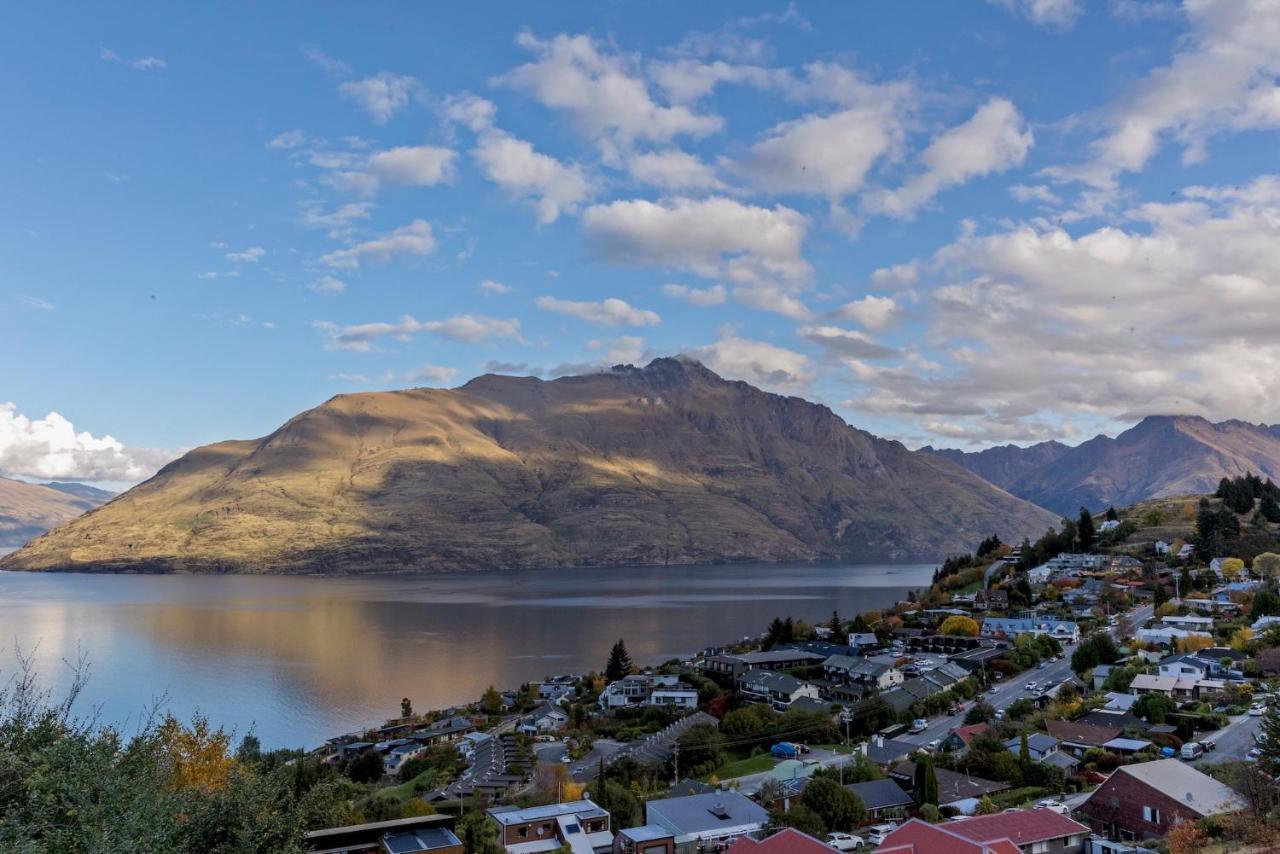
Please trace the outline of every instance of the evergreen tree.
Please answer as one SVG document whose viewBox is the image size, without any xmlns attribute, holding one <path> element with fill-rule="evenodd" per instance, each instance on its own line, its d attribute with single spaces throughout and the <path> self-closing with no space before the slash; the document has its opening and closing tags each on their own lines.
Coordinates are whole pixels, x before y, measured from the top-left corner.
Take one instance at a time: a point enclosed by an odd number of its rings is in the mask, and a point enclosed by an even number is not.
<svg viewBox="0 0 1280 854">
<path fill-rule="evenodd" d="M 1019 751 L 1019 762 L 1024 768 L 1029 765 L 1031 760 L 1030 756 L 1028 735 L 1025 730 L 1020 734 Z"/>
<path fill-rule="evenodd" d="M 1096 531 L 1092 515 L 1087 508 L 1081 507 L 1079 513 L 1079 519 L 1076 526 L 1076 538 L 1081 552 L 1087 553 L 1092 551 L 1096 542 Z"/>
<path fill-rule="evenodd" d="M 412 717 L 413 714 L 412 703 L 410 699 L 406 697 L 401 700 L 401 717 L 406 718 Z"/>
<path fill-rule="evenodd" d="M 1259 512 L 1266 521 L 1273 523 L 1280 522 L 1280 503 L 1272 490 L 1267 490 L 1263 492 L 1259 508 Z M 1268 484 L 1272 483 L 1268 480 Z"/>
<path fill-rule="evenodd" d="M 838 636 L 842 633 L 843 624 L 839 616 L 837 611 L 833 610 L 829 625 L 830 630 L 833 636 Z"/>
<path fill-rule="evenodd" d="M 605 671 L 606 678 L 611 681 L 616 681 L 620 680 L 630 673 L 633 665 L 623 640 L 619 639 L 613 646 L 610 652 Z"/>
<path fill-rule="evenodd" d="M 913 781 L 913 795 L 916 803 L 922 806 L 926 804 L 938 805 L 938 786 L 936 774 L 931 757 L 920 757 L 916 765 Z"/>
<path fill-rule="evenodd" d="M 1118 521 L 1118 514 L 1114 507 L 1109 507 L 1106 512 L 1105 517 L 1107 521 Z"/>
</svg>

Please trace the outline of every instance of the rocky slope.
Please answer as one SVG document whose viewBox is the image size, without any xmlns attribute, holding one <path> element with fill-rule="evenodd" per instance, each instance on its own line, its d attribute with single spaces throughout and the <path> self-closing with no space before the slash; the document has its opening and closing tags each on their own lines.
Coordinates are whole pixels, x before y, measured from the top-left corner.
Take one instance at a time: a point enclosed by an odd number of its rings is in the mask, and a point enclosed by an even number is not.
<svg viewBox="0 0 1280 854">
<path fill-rule="evenodd" d="M 825 407 L 726 381 L 695 362 L 659 358 L 643 369 L 625 366 L 600 374 L 551 380 L 485 375 L 455 390 L 420 389 L 339 396 L 294 418 L 263 440 L 223 442 L 194 450 L 107 505 L 44 536 L 0 562 L 5 569 L 278 572 L 343 572 L 838 559 L 932 557 L 970 547 L 991 531 L 1007 539 L 1040 534 L 1053 520 L 1051 514 L 1009 495 L 945 459 L 853 429 Z"/>
<path fill-rule="evenodd" d="M 1280 481 L 1280 427 L 1254 424 L 1234 420 L 1215 423 L 1195 416 L 1151 416 L 1115 437 L 1098 436 L 1075 447 L 1045 448 L 1058 443 L 1043 443 L 1023 449 L 1010 446 L 974 453 L 934 451 L 988 478 L 1011 493 L 1056 512 L 1073 515 L 1082 505 L 1094 510 L 1124 506 L 1154 497 L 1213 492 L 1222 476 L 1234 477 L 1251 472 Z"/>
<path fill-rule="evenodd" d="M 111 493 L 78 484 L 58 484 L 63 487 L 76 487 L 80 490 L 92 490 L 78 494 L 49 485 L 34 484 L 0 477 L 0 548 L 16 548 L 32 538 L 109 500 Z M 103 497 L 95 496 L 91 493 L 101 493 Z"/>
</svg>

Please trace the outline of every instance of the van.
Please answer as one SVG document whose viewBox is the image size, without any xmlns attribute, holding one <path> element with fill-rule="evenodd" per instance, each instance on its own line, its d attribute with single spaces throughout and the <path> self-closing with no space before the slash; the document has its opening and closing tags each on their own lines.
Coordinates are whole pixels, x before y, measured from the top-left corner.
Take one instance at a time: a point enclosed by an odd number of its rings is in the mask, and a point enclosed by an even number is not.
<svg viewBox="0 0 1280 854">
<path fill-rule="evenodd" d="M 1184 760 L 1195 760 L 1200 758 L 1204 754 L 1204 750 L 1201 744 L 1193 741 L 1185 743 L 1181 749 L 1181 758 Z"/>
<path fill-rule="evenodd" d="M 913 734 L 924 732 L 928 726 L 927 720 L 923 719 L 915 719 L 913 722 L 909 732 Z"/>
</svg>

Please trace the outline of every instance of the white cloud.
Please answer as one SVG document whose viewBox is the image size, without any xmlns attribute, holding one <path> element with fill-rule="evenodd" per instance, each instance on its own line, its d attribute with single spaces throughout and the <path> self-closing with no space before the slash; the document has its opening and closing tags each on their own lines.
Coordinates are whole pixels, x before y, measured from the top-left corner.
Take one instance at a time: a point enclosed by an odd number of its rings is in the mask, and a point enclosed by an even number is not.
<svg viewBox="0 0 1280 854">
<path fill-rule="evenodd" d="M 837 317 L 858 322 L 864 327 L 874 331 L 886 328 L 898 314 L 899 307 L 893 298 L 869 295 L 858 300 L 847 303 L 834 312 Z"/>
<path fill-rule="evenodd" d="M 442 113 L 448 121 L 464 125 L 474 132 L 479 133 L 492 127 L 496 116 L 497 109 L 493 102 L 468 92 L 450 96 L 443 102 Z"/>
<path fill-rule="evenodd" d="M 1057 205 L 1061 203 L 1060 199 L 1047 185 L 1035 185 L 1015 184 L 1009 188 L 1011 196 L 1020 203 L 1039 202 L 1049 205 Z"/>
<path fill-rule="evenodd" d="M 941 133 L 920 155 L 919 160 L 924 169 L 895 190 L 871 194 L 866 200 L 868 209 L 900 218 L 908 218 L 941 191 L 964 183 L 972 179 L 1004 171 L 1022 164 L 1033 143 L 1033 135 L 1015 106 L 1005 98 L 990 98 L 966 121 Z"/>
<path fill-rule="evenodd" d="M 490 279 L 485 279 L 479 283 L 478 288 L 482 293 L 500 295 L 511 293 L 512 288 L 504 283 Z"/>
<path fill-rule="evenodd" d="M 538 222 L 545 225 L 554 222 L 563 211 L 572 212 L 593 193 L 593 188 L 578 165 L 566 165 L 551 156 L 535 151 L 531 143 L 497 131 L 483 133 L 472 154 L 485 176 L 514 196 L 531 200 L 535 205 Z"/>
<path fill-rule="evenodd" d="M 402 146 L 375 153 L 369 159 L 368 170 L 383 183 L 402 186 L 433 186 L 440 183 L 448 183 L 453 179 L 455 152 L 447 148 L 426 145 L 422 146 Z"/>
<path fill-rule="evenodd" d="M 769 208 L 750 206 L 721 196 L 698 200 L 679 198 L 661 203 L 644 200 L 622 200 L 590 207 L 583 214 L 583 224 L 594 253 L 614 263 L 689 270 L 706 278 L 724 278 L 746 286 L 780 282 L 793 285 L 803 282 L 812 271 L 801 254 L 808 222 L 802 214 L 784 206 Z"/>
<path fill-rule="evenodd" d="M 604 352 L 599 360 L 602 365 L 609 366 L 623 364 L 638 364 L 644 362 L 648 353 L 645 339 L 637 336 L 622 336 L 614 339 L 605 341 L 595 340 L 588 342 L 589 349 Z"/>
<path fill-rule="evenodd" d="M 144 56 L 130 59 L 123 57 L 115 51 L 105 47 L 99 47 L 99 56 L 103 61 L 121 64 L 140 71 L 162 70 L 168 68 L 168 63 L 163 59 L 153 56 Z"/>
<path fill-rule="evenodd" d="M 829 355 L 836 358 L 882 359 L 898 355 L 898 351 L 875 342 L 871 337 L 862 332 L 829 325 L 800 326 L 796 331 L 797 336 L 819 346 Z"/>
<path fill-rule="evenodd" d="M 463 314 L 443 320 L 419 321 L 411 315 L 403 315 L 398 322 L 378 322 L 340 326 L 326 322 L 319 322 L 313 325 L 327 338 L 327 348 L 366 352 L 378 338 L 391 336 L 401 341 L 410 341 L 415 334 L 426 332 L 464 343 L 475 343 L 494 338 L 506 338 L 519 339 L 520 322 L 516 319 L 499 319 L 481 315 Z"/>
<path fill-rule="evenodd" d="M 311 46 L 303 48 L 303 55 L 314 65 L 334 77 L 347 77 L 353 73 L 352 67 L 347 63 L 331 56 L 317 47 Z"/>
<path fill-rule="evenodd" d="M 1140 171 L 1168 140 L 1182 145 L 1184 164 L 1203 161 L 1208 140 L 1216 134 L 1280 127 L 1280 4 L 1263 0 L 1196 0 L 1183 4 L 1191 29 L 1169 64 L 1155 69 L 1105 110 L 1101 118 L 1105 134 L 1092 144 L 1094 159 L 1082 165 L 1051 170 L 1056 177 L 1082 180 L 1099 187 L 1110 187 L 1119 173 Z"/>
<path fill-rule="evenodd" d="M 264 248 L 257 246 L 253 246 L 240 251 L 229 252 L 225 254 L 226 259 L 234 263 L 257 263 L 265 256 L 266 252 Z"/>
<path fill-rule="evenodd" d="M 636 308 L 619 298 L 608 298 L 599 302 L 572 301 L 559 299 L 549 296 L 541 296 L 536 301 L 536 306 L 540 309 L 570 316 L 593 324 L 610 326 L 623 325 L 643 327 L 660 325 L 661 318 L 656 312 Z"/>
<path fill-rule="evenodd" d="M 714 169 L 695 156 L 680 150 L 671 149 L 662 151 L 640 154 L 630 157 L 627 162 L 627 168 L 632 178 L 642 183 L 668 191 L 689 190 L 712 190 L 722 188 L 723 184 L 716 176 Z"/>
<path fill-rule="evenodd" d="M 700 360 L 715 372 L 727 378 L 742 380 L 765 389 L 786 394 L 803 394 L 817 377 L 809 358 L 803 354 L 769 343 L 729 335 L 710 345 L 695 349 L 690 355 Z"/>
<path fill-rule="evenodd" d="M 410 371 L 406 376 L 406 382 L 421 383 L 429 385 L 445 385 L 451 382 L 458 373 L 456 368 L 438 365 L 427 364 Z"/>
<path fill-rule="evenodd" d="M 684 105 L 662 106 L 652 99 L 637 60 L 628 56 L 606 53 L 589 36 L 560 34 L 545 40 L 526 32 L 517 36 L 517 43 L 535 55 L 535 61 L 516 68 L 498 81 L 528 92 L 543 105 L 569 113 L 578 129 L 587 136 L 606 144 L 607 152 L 627 147 L 635 140 L 666 142 L 680 135 L 700 137 L 721 129 L 722 121 L 718 116 L 697 114 Z"/>
<path fill-rule="evenodd" d="M 283 132 L 274 137 L 267 143 L 267 147 L 273 149 L 294 149 L 302 145 L 305 140 L 305 135 L 303 131 L 299 129 L 295 129 L 289 131 Z"/>
<path fill-rule="evenodd" d="M 326 275 L 321 277 L 309 285 L 309 289 L 318 293 L 325 293 L 332 294 L 341 293 L 346 290 L 346 283 L 332 275 Z"/>
<path fill-rule="evenodd" d="M 397 112 L 407 106 L 411 99 L 420 89 L 418 81 L 411 76 L 394 74 L 389 72 L 381 72 L 374 76 L 342 83 L 338 90 L 342 96 L 354 101 L 360 107 L 378 124 L 384 124 Z"/>
<path fill-rule="evenodd" d="M 966 233 L 922 265 L 936 281 L 924 300 L 930 327 L 919 339 L 943 366 L 925 369 L 908 362 L 876 366 L 854 361 L 848 367 L 864 391 L 850 402 L 861 410 L 914 419 L 941 435 L 1033 439 L 1081 417 L 1117 423 L 1152 413 L 1184 413 L 1267 422 L 1280 421 L 1280 350 L 1272 320 L 1280 309 L 1280 178 L 1268 176 L 1241 187 L 1192 187 L 1174 201 L 1138 206 L 1123 221 L 1077 235 L 1047 224 L 1006 226 L 991 234 Z"/>
<path fill-rule="evenodd" d="M 862 188 L 869 171 L 878 160 L 901 149 L 904 136 L 900 115 L 892 102 L 881 102 L 824 115 L 811 115 L 777 125 L 759 142 L 754 145 L 745 159 L 731 164 L 735 170 L 764 190 L 776 193 L 807 193 L 839 198 Z"/>
<path fill-rule="evenodd" d="M 302 222 L 309 227 L 326 229 L 331 237 L 340 237 L 349 233 L 354 222 L 369 218 L 374 208 L 371 202 L 354 202 L 344 204 L 330 211 L 326 211 L 321 207 L 313 205 L 304 208 Z"/>
<path fill-rule="evenodd" d="M 668 283 L 663 286 L 664 293 L 670 297 L 683 300 L 694 306 L 701 307 L 708 307 L 723 304 L 727 297 L 727 290 L 721 285 L 717 284 L 705 289 L 700 289 L 674 283 Z"/>
<path fill-rule="evenodd" d="M 96 437 L 87 432 L 77 432 L 71 422 L 56 412 L 51 412 L 42 419 L 31 419 L 19 413 L 15 403 L 0 404 L 0 474 L 45 479 L 66 479 L 90 481 L 136 481 L 149 477 L 162 465 L 172 459 L 173 454 L 162 450 L 128 447 L 110 435 Z"/>
<path fill-rule="evenodd" d="M 44 312 L 54 312 L 58 309 L 54 304 L 46 300 L 33 296 L 25 294 L 17 294 L 16 299 L 19 303 L 29 308 Z"/>
<path fill-rule="evenodd" d="M 1084 13 L 1084 9 L 1079 0 L 989 0 L 987 1 L 1023 18 L 1040 27 L 1063 30 L 1069 29 Z"/>
<path fill-rule="evenodd" d="M 331 267 L 342 269 L 356 269 L 364 262 L 386 263 L 396 256 L 426 256 L 435 249 L 436 244 L 431 225 L 423 219 L 416 219 L 408 225 L 401 227 L 381 236 L 344 249 L 334 251 L 322 256 L 321 261 Z"/>
</svg>

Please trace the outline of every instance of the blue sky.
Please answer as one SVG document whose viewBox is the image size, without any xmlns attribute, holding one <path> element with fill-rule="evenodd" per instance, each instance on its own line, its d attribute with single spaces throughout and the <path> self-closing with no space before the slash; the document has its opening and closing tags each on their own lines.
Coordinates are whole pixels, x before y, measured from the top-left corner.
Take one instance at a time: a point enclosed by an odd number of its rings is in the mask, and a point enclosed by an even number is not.
<svg viewBox="0 0 1280 854">
<path fill-rule="evenodd" d="M 223 438 L 259 436 L 334 393 L 424 385 L 453 386 L 487 370 L 552 376 L 679 353 L 696 357 L 726 375 L 826 403 L 855 425 L 919 446 L 1081 439 L 1155 411 L 1280 421 L 1280 357 L 1269 322 L 1280 310 L 1280 184 L 1273 179 L 1280 111 L 1280 13 L 1272 2 L 1016 0 L 902 3 L 384 4 L 28 5 L 14 8 L 0 37 L 0 175 L 0 359 L 0 474 L 126 482 L 142 478 L 176 451 Z"/>
</svg>

